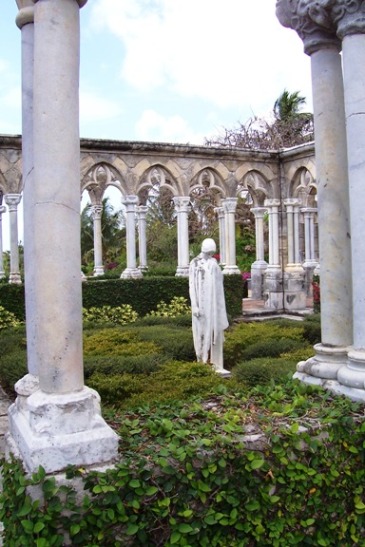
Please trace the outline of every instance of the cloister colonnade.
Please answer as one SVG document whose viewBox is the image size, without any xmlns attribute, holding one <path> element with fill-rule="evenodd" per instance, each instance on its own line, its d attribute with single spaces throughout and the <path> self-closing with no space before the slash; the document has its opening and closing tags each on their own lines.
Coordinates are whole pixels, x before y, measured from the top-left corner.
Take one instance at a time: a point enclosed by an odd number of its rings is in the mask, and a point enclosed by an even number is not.
<svg viewBox="0 0 365 547">
<path fill-rule="evenodd" d="M 80 196 L 87 191 L 91 202 L 94 225 L 94 275 L 103 275 L 101 232 L 101 207 L 104 194 L 110 186 L 117 188 L 126 212 L 127 266 L 121 277 L 141 277 L 148 264 L 148 250 L 146 246 L 146 192 L 156 185 L 169 191 L 174 202 L 177 219 L 178 249 L 176 275 L 187 276 L 190 261 L 188 233 L 188 221 L 191 197 L 197 192 L 210 194 L 218 222 L 221 261 L 224 274 L 239 273 L 236 263 L 235 212 L 239 196 L 245 196 L 255 217 L 256 259 L 252 267 L 252 296 L 256 299 L 264 298 L 266 307 L 287 310 L 303 309 L 314 268 L 318 268 L 316 186 L 313 143 L 286 150 L 268 152 L 160 143 L 81 139 L 80 172 Z M 17 207 L 22 197 L 22 167 L 21 136 L 0 136 L 0 191 L 3 195 L 5 204 L 0 211 L 0 218 L 8 210 L 11 234 L 10 249 L 11 262 L 10 283 L 20 283 L 19 262 L 17 251 Z M 264 221 L 268 226 L 268 236 L 264 242 Z M 136 242 L 136 230 L 138 234 L 138 252 Z M 4 274 L 0 262 L 0 275 Z M 0 223 L 0 244 L 2 240 Z"/>
</svg>

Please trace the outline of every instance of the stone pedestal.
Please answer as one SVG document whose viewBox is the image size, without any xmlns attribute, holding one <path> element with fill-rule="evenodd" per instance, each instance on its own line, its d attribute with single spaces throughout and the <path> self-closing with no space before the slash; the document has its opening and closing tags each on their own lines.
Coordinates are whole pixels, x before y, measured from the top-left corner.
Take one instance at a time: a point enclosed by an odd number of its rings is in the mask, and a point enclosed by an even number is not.
<svg viewBox="0 0 365 547">
<path fill-rule="evenodd" d="M 276 310 L 282 310 L 284 306 L 283 297 L 283 275 L 280 267 L 271 265 L 269 265 L 266 270 L 264 278 L 264 304 L 265 308 Z"/>
<path fill-rule="evenodd" d="M 292 311 L 296 311 L 305 310 L 306 306 L 305 274 L 303 269 L 300 265 L 292 264 L 293 265 L 288 264 L 285 270 L 284 277 L 284 296 L 283 305 L 285 310 Z"/>
</svg>

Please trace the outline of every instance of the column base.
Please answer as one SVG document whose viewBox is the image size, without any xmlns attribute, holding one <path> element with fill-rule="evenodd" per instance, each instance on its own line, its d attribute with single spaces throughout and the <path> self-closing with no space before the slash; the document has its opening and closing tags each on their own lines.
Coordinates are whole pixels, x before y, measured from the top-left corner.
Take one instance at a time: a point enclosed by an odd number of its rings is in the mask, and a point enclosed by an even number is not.
<svg viewBox="0 0 365 547">
<path fill-rule="evenodd" d="M 21 275 L 18 273 L 10 273 L 9 278 L 9 283 L 14 284 L 22 284 Z"/>
<path fill-rule="evenodd" d="M 288 264 L 285 269 L 284 278 L 284 308 L 289 311 L 300 310 L 304 310 L 306 307 L 306 295 L 304 278 L 305 272 L 300 264 Z"/>
<path fill-rule="evenodd" d="M 94 268 L 93 276 L 95 277 L 97 276 L 101 276 L 105 274 L 103 266 L 99 266 Z"/>
<path fill-rule="evenodd" d="M 365 402 L 365 389 L 358 389 L 349 387 L 342 385 L 336 380 L 327 380 L 313 377 L 305 373 L 296 372 L 292 378 L 297 379 L 306 384 L 311 385 L 322 387 L 322 388 L 332 392 L 337 395 L 343 395 L 356 402 Z"/>
<path fill-rule="evenodd" d="M 226 265 L 223 270 L 223 274 L 226 275 L 238 274 L 240 275 L 241 273 L 239 269 L 236 265 Z"/>
<path fill-rule="evenodd" d="M 139 279 L 143 278 L 143 275 L 140 269 L 136 268 L 126 268 L 122 273 L 120 277 L 122 279 Z"/>
<path fill-rule="evenodd" d="M 340 369 L 338 373 L 337 378 L 340 384 L 349 388 L 364 389 L 365 385 L 365 351 L 350 349 L 348 352 L 348 359 L 347 364 Z"/>
<path fill-rule="evenodd" d="M 264 307 L 270 309 L 279 310 L 283 310 L 283 275 L 281 269 L 279 265 L 268 265 L 265 273 L 264 280 Z"/>
<path fill-rule="evenodd" d="M 314 349 L 317 354 L 306 361 L 302 361 L 297 364 L 297 373 L 303 374 L 322 380 L 337 380 L 338 371 L 347 363 L 347 347 L 338 347 L 326 346 L 322 344 L 315 344 Z"/>
<path fill-rule="evenodd" d="M 176 271 L 175 276 L 180 277 L 189 277 L 189 266 L 178 266 Z"/>
<path fill-rule="evenodd" d="M 64 470 L 69 465 L 86 466 L 110 464 L 116 458 L 118 449 L 118 436 L 106 423 L 103 419 L 100 412 L 100 398 L 97 392 L 85 386 L 81 391 L 64 394 L 49 394 L 39 390 L 26 397 L 18 397 L 14 404 L 9 408 L 9 433 L 6 440 L 6 452 L 20 457 L 27 471 L 34 472 L 41 466 L 45 469 L 46 473 L 52 473 Z"/>
</svg>

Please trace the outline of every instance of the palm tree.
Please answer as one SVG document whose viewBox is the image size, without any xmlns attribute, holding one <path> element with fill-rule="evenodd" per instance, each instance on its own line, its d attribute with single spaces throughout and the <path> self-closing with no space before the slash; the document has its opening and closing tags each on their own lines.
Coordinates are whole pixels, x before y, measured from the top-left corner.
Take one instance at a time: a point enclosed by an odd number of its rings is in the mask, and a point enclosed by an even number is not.
<svg viewBox="0 0 365 547">
<path fill-rule="evenodd" d="M 275 119 L 284 122 L 289 122 L 303 115 L 299 112 L 300 108 L 306 103 L 305 97 L 301 96 L 298 90 L 292 93 L 291 93 L 285 89 L 284 90 L 281 95 L 275 101 L 273 110 Z M 305 114 L 306 117 L 308 114 Z"/>
</svg>

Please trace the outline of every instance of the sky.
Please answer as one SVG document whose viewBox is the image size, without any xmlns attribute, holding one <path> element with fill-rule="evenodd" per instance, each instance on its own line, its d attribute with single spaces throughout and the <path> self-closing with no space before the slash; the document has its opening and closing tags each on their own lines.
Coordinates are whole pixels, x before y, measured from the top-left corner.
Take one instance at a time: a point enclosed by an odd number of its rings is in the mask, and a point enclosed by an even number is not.
<svg viewBox="0 0 365 547">
<path fill-rule="evenodd" d="M 275 14 L 276 0 L 89 0 L 81 10 L 80 113 L 80 137 L 93 138 L 198 144 L 204 144 L 205 139 L 224 134 L 224 128 L 233 129 L 253 116 L 270 117 L 274 103 L 285 88 L 290 92 L 299 91 L 307 100 L 305 111 L 312 111 L 310 68 L 310 58 L 303 53 L 303 44 L 295 32 L 280 25 Z M 14 23 L 18 9 L 15 0 L 1 0 L 0 17 L 0 134 L 21 134 L 20 31 Z M 8 212 L 3 217 L 3 248 L 9 249 Z M 20 223 L 20 240 L 22 235 L 22 228 Z"/>
</svg>

